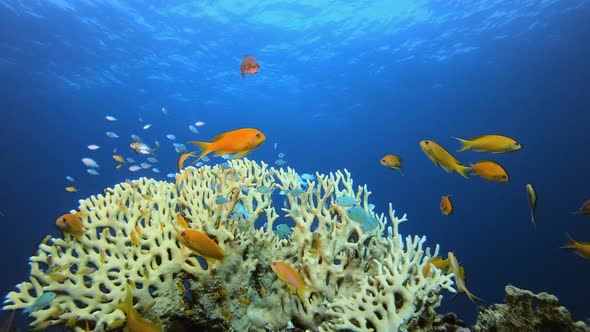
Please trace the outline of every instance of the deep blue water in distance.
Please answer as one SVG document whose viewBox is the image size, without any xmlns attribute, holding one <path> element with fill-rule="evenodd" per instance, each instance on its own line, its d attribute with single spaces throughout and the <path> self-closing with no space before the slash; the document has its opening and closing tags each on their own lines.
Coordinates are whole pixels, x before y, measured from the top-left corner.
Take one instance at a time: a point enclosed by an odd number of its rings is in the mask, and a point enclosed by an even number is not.
<svg viewBox="0 0 590 332">
<path fill-rule="evenodd" d="M 386 212 L 390 201 L 399 214 L 407 213 L 410 220 L 399 228 L 403 234 L 427 235 L 427 246 L 439 244 L 443 253 L 453 250 L 466 269 L 468 289 L 489 304 L 503 301 L 506 284 L 555 294 L 579 321 L 590 317 L 588 306 L 590 262 L 558 247 L 566 243 L 565 231 L 581 241 L 590 241 L 590 219 L 570 214 L 590 197 L 588 163 L 590 108 L 590 1 L 495 1 L 449 2 L 445 5 L 417 1 L 412 5 L 390 7 L 380 2 L 346 5 L 339 3 L 198 2 L 184 5 L 154 4 L 148 7 L 107 1 L 83 3 L 62 1 L 36 3 L 0 0 L 0 188 L 0 252 L 1 264 L 0 293 L 5 295 L 28 276 L 27 260 L 45 234 L 60 235 L 53 225 L 57 216 L 77 207 L 77 201 L 131 177 L 147 176 L 162 180 L 176 169 L 177 154 L 165 134 L 176 134 L 178 142 L 209 139 L 220 132 L 242 127 L 255 127 L 264 132 L 268 140 L 248 157 L 274 165 L 278 151 L 299 173 L 326 172 L 347 168 L 358 185 L 367 183 L 376 212 Z M 510 183 L 491 183 L 476 177 L 467 180 L 433 165 L 417 144 L 424 139 L 435 140 L 465 163 L 493 158 L 508 170 Z M 132 133 L 149 142 L 163 142 L 157 153 L 161 174 L 114 169 L 113 149 L 138 160 L 129 149 Z M 516 138 L 524 146 L 521 151 L 504 154 L 453 152 L 461 146 L 452 136 L 468 138 L 491 132 Z M 446 292 L 439 313 L 455 312 L 472 324 L 478 307 L 463 296 L 452 301 Z M 244 54 L 254 55 L 262 66 L 259 74 L 240 79 L 239 66 Z M 524 184 L 533 183 L 539 197 L 536 229 L 531 222 Z M 385 169 L 378 162 L 387 153 L 402 155 L 405 175 Z M 440 196 L 451 194 L 456 211 L 448 218 L 439 213 Z M 89 176 L 80 160 L 92 156 L 100 165 L 101 176 Z M 66 193 L 66 174 L 78 179 L 79 194 Z M 187 127 L 196 121 L 207 122 L 196 136 Z M 106 138 L 105 131 L 116 131 L 120 139 Z M 87 151 L 89 143 L 101 146 L 98 151 Z M 105 121 L 106 114 L 118 117 L 116 122 Z M 141 127 L 152 122 L 150 131 Z"/>
</svg>

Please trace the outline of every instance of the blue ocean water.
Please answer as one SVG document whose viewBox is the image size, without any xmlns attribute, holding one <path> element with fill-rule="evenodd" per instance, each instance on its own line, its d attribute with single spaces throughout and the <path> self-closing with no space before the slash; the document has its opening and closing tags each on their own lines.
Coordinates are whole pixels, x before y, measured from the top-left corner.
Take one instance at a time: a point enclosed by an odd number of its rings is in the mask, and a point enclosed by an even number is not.
<svg viewBox="0 0 590 332">
<path fill-rule="evenodd" d="M 254 127 L 264 132 L 268 140 L 248 157 L 274 165 L 278 152 L 286 153 L 285 160 L 300 173 L 327 172 L 347 168 L 357 184 L 368 184 L 377 212 L 385 212 L 390 201 L 399 212 L 407 213 L 410 221 L 401 225 L 401 233 L 427 235 L 430 247 L 439 243 L 443 252 L 454 251 L 466 269 L 468 289 L 491 304 L 503 301 L 505 285 L 554 293 L 578 320 L 589 318 L 587 278 L 590 262 L 559 247 L 566 243 L 565 231 L 581 241 L 590 241 L 590 219 L 570 214 L 590 197 L 588 163 L 590 108 L 590 1 L 377 1 L 209 1 L 182 2 L 68 1 L 4 1 L 0 1 L 0 159 L 0 223 L 1 293 L 5 295 L 28 276 L 27 260 L 45 234 L 59 235 L 53 224 L 57 216 L 77 207 L 77 201 L 127 179 L 145 175 L 163 180 L 176 169 L 177 154 L 165 134 L 174 134 L 181 144 L 190 139 L 207 140 L 218 133 L 241 127 Z M 417 143 L 425 138 L 438 142 L 465 163 L 493 158 L 507 169 L 511 182 L 502 184 L 447 173 L 427 159 Z M 149 142 L 161 141 L 155 166 L 162 172 L 115 170 L 112 149 L 132 158 L 131 133 Z M 522 150 L 505 154 L 455 152 L 461 145 L 451 136 L 468 137 L 491 133 L 515 137 L 523 146 Z M 447 292 L 439 313 L 455 312 L 468 322 L 475 322 L 477 306 L 463 296 L 450 302 Z M 536 227 L 532 226 L 525 188 L 526 183 L 533 183 L 539 198 Z M 404 176 L 380 166 L 379 159 L 390 152 L 403 157 Z M 246 53 L 257 57 L 260 73 L 240 79 L 240 62 Z M 456 211 L 448 218 L 439 213 L 440 196 L 451 194 Z M 92 156 L 101 166 L 99 176 L 90 176 L 79 159 Z M 66 192 L 66 176 L 77 178 L 79 193 Z M 197 121 L 207 122 L 195 135 L 187 127 Z M 106 131 L 118 133 L 119 139 L 107 138 Z M 98 144 L 102 149 L 89 151 L 88 144 Z M 106 114 L 118 118 L 114 123 L 105 120 Z M 151 122 L 149 131 L 141 128 Z"/>
</svg>

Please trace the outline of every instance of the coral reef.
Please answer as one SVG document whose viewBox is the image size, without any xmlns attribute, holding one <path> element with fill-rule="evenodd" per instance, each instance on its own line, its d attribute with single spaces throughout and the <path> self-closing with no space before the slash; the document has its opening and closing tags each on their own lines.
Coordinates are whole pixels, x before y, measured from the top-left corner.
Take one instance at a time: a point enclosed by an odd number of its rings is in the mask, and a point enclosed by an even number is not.
<svg viewBox="0 0 590 332">
<path fill-rule="evenodd" d="M 116 329 L 125 325 L 128 319 L 120 308 L 129 289 L 133 297 L 134 308 L 145 319 L 172 330 L 183 330 L 207 326 L 207 330 L 226 331 L 282 330 L 288 326 L 315 331 L 388 331 L 417 329 L 430 317 L 437 318 L 434 309 L 440 305 L 442 289 L 454 292 L 451 276 L 433 267 L 425 277 L 422 272 L 431 257 L 438 255 L 439 248 L 424 248 L 426 237 L 399 235 L 398 227 L 407 217 L 397 218 L 390 204 L 388 216 L 376 214 L 368 200 L 370 193 L 366 187 L 353 188 L 353 182 L 348 171 L 316 175 L 316 179 L 303 181 L 293 169 L 274 169 L 265 164 L 244 159 L 228 161 L 229 167 L 214 166 L 190 167 L 177 174 L 175 183 L 159 182 L 146 178 L 119 184 L 101 194 L 80 201 L 78 211 L 73 211 L 84 223 L 84 233 L 43 240 L 30 260 L 30 277 L 6 297 L 4 310 L 31 308 L 44 293 L 51 292 L 50 302 L 30 311 L 32 329 L 64 325 L 76 331 L 102 331 Z M 224 257 L 199 257 L 180 236 L 188 229 L 202 232 L 217 244 Z M 348 217 L 345 208 L 334 202 L 341 196 L 351 197 L 378 225 L 369 231 Z M 306 286 L 304 291 L 293 292 L 271 269 L 270 264 L 278 261 L 288 264 L 298 272 Z M 290 237 L 281 240 L 273 230 L 281 223 L 293 225 Z M 280 209 L 276 208 L 277 195 L 271 195 L 274 188 L 286 193 Z"/>
<path fill-rule="evenodd" d="M 581 322 L 574 322 L 571 315 L 564 307 L 560 305 L 558 299 L 553 295 L 543 292 L 537 294 L 508 285 L 505 289 L 506 293 L 506 297 L 505 304 L 494 304 L 487 308 L 481 308 L 475 326 L 471 329 L 475 332 L 494 331 L 500 332 L 517 331 L 527 332 L 532 331 L 577 332 L 590 331 L 590 327 Z"/>
</svg>

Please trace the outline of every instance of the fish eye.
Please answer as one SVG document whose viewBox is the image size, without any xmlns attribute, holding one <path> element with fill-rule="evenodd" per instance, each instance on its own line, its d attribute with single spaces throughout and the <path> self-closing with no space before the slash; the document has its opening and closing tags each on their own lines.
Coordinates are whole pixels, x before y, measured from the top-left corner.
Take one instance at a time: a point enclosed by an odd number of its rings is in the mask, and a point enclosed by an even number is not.
<svg viewBox="0 0 590 332">
<path fill-rule="evenodd" d="M 186 234 L 183 230 L 180 234 L 182 234 L 180 235 L 184 237 Z"/>
<path fill-rule="evenodd" d="M 258 138 L 262 137 L 261 136 L 260 133 L 257 133 L 256 136 Z"/>
<path fill-rule="evenodd" d="M 424 140 L 425 144 L 429 144 L 430 143 L 427 139 L 425 142 Z"/>
<path fill-rule="evenodd" d="M 272 262 L 272 265 L 275 266 L 276 266 L 276 262 Z"/>
</svg>

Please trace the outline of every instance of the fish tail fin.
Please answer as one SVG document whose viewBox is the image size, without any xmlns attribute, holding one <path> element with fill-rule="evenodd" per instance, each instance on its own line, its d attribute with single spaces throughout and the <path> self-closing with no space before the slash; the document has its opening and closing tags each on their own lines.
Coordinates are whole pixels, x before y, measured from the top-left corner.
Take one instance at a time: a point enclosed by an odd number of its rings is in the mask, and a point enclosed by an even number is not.
<svg viewBox="0 0 590 332">
<path fill-rule="evenodd" d="M 158 142 L 157 142 L 155 147 L 154 148 L 149 150 L 149 154 L 155 157 L 156 156 L 154 152 L 156 150 L 160 147 L 160 143 Z"/>
<path fill-rule="evenodd" d="M 565 235 L 569 242 L 565 245 L 560 247 L 560 248 L 565 249 L 575 249 L 578 244 L 579 244 L 570 234 L 566 232 Z"/>
<path fill-rule="evenodd" d="M 309 287 L 305 286 L 299 288 L 298 289 L 297 287 L 296 292 L 298 296 L 302 302 L 307 303 L 308 301 L 308 296 L 312 291 Z"/>
<path fill-rule="evenodd" d="M 198 146 L 201 150 L 201 154 L 199 156 L 197 160 L 199 160 L 203 157 L 211 152 L 211 143 L 207 142 L 199 141 L 190 141 L 188 142 Z"/>
<path fill-rule="evenodd" d="M 470 290 L 465 289 L 465 292 L 469 299 L 474 303 L 478 302 L 476 301 L 487 302 L 482 299 L 478 297 L 469 291 Z"/>
<path fill-rule="evenodd" d="M 458 150 L 457 151 L 459 152 L 464 151 L 470 149 L 471 149 L 471 142 L 472 141 L 468 140 L 453 136 L 453 138 L 457 139 L 461 144 L 462 142 L 462 147 Z"/>
<path fill-rule="evenodd" d="M 455 169 L 457 172 L 465 178 L 469 179 L 469 173 L 471 169 L 471 167 L 464 166 L 459 164 L 458 163 Z"/>
</svg>

